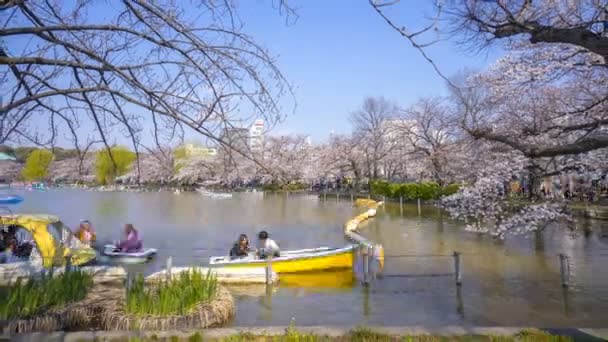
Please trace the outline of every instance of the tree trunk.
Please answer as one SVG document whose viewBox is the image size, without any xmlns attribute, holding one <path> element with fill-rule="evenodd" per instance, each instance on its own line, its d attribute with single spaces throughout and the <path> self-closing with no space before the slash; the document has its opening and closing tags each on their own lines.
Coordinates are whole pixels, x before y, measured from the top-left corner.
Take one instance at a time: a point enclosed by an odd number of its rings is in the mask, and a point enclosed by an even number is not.
<svg viewBox="0 0 608 342">
<path fill-rule="evenodd" d="M 528 198 L 531 202 L 532 201 L 538 198 L 539 188 L 539 180 L 540 178 L 538 174 L 537 169 L 534 164 L 528 168 L 528 178 L 529 182 L 528 187 Z"/>
</svg>

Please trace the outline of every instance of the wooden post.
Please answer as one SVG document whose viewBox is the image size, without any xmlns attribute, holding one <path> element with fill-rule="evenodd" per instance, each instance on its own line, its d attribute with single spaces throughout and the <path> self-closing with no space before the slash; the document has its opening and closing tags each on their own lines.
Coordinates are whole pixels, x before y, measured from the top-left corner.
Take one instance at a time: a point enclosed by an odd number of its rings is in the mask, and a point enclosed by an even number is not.
<svg viewBox="0 0 608 342">
<path fill-rule="evenodd" d="M 71 256 L 69 255 L 65 257 L 65 273 L 67 273 L 71 271 Z"/>
<path fill-rule="evenodd" d="M 417 199 L 418 215 L 421 216 L 421 203 L 420 198 Z"/>
<path fill-rule="evenodd" d="M 375 246 L 373 245 L 368 247 L 369 255 L 368 259 L 368 263 L 370 263 L 374 261 L 376 251 L 375 250 Z M 368 272 L 369 272 L 372 279 L 375 279 L 376 271 L 372 269 L 371 271 L 368 265 Z"/>
<path fill-rule="evenodd" d="M 267 256 L 267 264 L 265 269 L 266 283 L 267 284 L 271 284 L 273 283 L 273 279 L 272 262 L 272 254 Z"/>
<path fill-rule="evenodd" d="M 570 271 L 569 258 L 567 255 L 563 254 L 559 254 L 560 262 L 560 266 L 561 282 L 563 287 L 566 288 L 569 286 L 570 276 Z"/>
<path fill-rule="evenodd" d="M 169 256 L 166 261 L 166 272 L 167 282 L 171 281 L 172 275 L 172 258 L 173 257 Z"/>
<path fill-rule="evenodd" d="M 454 259 L 455 275 L 455 280 L 457 285 L 460 286 L 462 282 L 461 267 L 461 261 L 460 257 L 461 253 L 456 251 L 454 251 L 453 255 Z"/>
<path fill-rule="evenodd" d="M 126 298 L 130 297 L 129 296 L 130 289 L 132 288 L 132 284 L 133 276 L 132 272 L 128 271 L 127 270 L 125 289 L 126 294 Z"/>
<path fill-rule="evenodd" d="M 363 248 L 363 266 L 364 280 L 364 284 L 367 285 L 369 284 L 369 247 L 365 245 Z"/>
<path fill-rule="evenodd" d="M 461 315 L 465 314 L 464 313 L 464 308 L 461 291 L 461 286 L 457 286 L 456 290 L 457 308 L 457 312 Z"/>
</svg>

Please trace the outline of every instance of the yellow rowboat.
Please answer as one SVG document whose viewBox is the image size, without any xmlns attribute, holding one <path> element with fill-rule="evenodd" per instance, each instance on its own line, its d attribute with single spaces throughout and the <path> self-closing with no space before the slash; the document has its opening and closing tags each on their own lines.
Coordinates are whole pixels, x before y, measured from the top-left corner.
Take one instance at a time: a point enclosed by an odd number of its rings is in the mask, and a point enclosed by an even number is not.
<svg viewBox="0 0 608 342">
<path fill-rule="evenodd" d="M 277 273 L 291 273 L 321 271 L 332 269 L 345 269 L 352 268 L 354 259 L 353 254 L 354 248 L 353 244 L 342 248 L 333 248 L 323 247 L 312 249 L 307 249 L 288 251 L 282 251 L 280 257 L 274 257 L 272 260 L 272 270 Z M 232 259 L 228 256 L 214 257 L 210 257 L 210 267 L 233 267 L 237 268 L 256 267 L 263 267 L 267 265 L 268 260 L 256 258 L 254 255 L 244 258 Z"/>
</svg>

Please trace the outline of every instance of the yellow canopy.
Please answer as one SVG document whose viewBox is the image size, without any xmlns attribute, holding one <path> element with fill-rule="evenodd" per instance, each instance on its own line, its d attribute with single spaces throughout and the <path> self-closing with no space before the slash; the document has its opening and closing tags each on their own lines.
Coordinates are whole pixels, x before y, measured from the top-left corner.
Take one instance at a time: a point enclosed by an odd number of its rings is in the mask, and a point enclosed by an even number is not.
<svg viewBox="0 0 608 342">
<path fill-rule="evenodd" d="M 17 214 L 15 215 L 4 215 L 0 216 L 0 225 L 14 225 L 24 229 L 32 234 L 34 241 L 42 259 L 43 266 L 47 268 L 63 264 L 67 256 L 71 257 L 72 264 L 79 265 L 87 262 L 93 259 L 96 254 L 91 248 L 85 248 L 78 250 L 71 250 L 60 241 L 63 227 L 59 225 L 54 228 L 48 226 L 62 223 L 58 217 L 52 215 L 38 214 Z M 60 229 L 56 233 L 61 235 L 55 237 L 48 229 Z"/>
</svg>

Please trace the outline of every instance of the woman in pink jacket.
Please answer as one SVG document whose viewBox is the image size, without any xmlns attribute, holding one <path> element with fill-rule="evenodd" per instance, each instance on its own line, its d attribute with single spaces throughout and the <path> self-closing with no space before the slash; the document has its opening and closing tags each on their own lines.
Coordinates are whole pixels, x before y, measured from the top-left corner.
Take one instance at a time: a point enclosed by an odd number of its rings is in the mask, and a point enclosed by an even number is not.
<svg viewBox="0 0 608 342">
<path fill-rule="evenodd" d="M 118 242 L 117 247 L 121 252 L 125 252 L 129 253 L 141 251 L 142 247 L 142 243 L 139 239 L 138 233 L 132 224 L 125 224 L 124 228 L 126 237 L 126 240 L 122 240 Z"/>
</svg>

